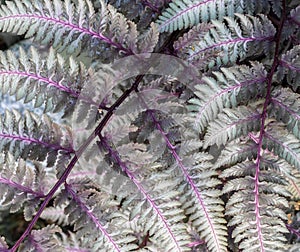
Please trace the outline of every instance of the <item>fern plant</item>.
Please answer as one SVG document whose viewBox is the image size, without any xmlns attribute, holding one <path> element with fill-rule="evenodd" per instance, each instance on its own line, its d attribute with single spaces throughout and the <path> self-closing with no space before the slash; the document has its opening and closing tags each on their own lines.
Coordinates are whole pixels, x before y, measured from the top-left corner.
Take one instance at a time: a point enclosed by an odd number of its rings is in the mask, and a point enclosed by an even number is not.
<svg viewBox="0 0 300 252">
<path fill-rule="evenodd" d="M 226 0 L 172 0 L 121 1 L 87 0 L 17 0 L 1 2 L 0 10 L 0 30 L 5 33 L 20 35 L 20 41 L 0 53 L 0 236 L 0 251 L 215 251 L 298 251 L 299 223 L 296 203 L 300 198 L 300 110 L 300 6 L 298 0 L 262 0 L 248 1 Z"/>
</svg>

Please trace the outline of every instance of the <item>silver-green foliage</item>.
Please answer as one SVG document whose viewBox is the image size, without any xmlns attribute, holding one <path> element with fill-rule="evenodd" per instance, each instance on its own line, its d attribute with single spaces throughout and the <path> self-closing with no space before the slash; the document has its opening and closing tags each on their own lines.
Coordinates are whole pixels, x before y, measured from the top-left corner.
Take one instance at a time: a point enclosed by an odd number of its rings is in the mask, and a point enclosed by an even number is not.
<svg viewBox="0 0 300 252">
<path fill-rule="evenodd" d="M 0 96 L 13 96 L 16 102 L 27 103 L 27 110 L 0 110 L 0 218 L 6 213 L 24 213 L 24 219 L 31 222 L 21 238 L 14 243 L 1 236 L 0 251 L 43 251 L 251 251 L 283 251 L 290 246 L 287 236 L 291 229 L 287 224 L 290 199 L 300 199 L 300 167 L 300 97 L 298 93 L 300 73 L 300 34 L 299 7 L 292 1 L 258 0 L 254 1 L 208 0 L 141 1 L 141 11 L 135 9 L 133 18 L 140 17 L 139 26 L 129 17 L 130 9 L 121 7 L 137 1 L 112 2 L 113 6 L 108 1 L 72 0 L 5 1 L 0 7 L 0 31 L 25 35 L 31 45 L 27 47 L 20 43 L 13 49 L 0 53 Z M 115 60 L 133 56 L 141 60 L 148 70 L 155 69 L 159 63 L 147 65 L 151 52 L 174 55 L 180 62 L 187 61 L 191 69 L 196 69 L 197 76 L 186 68 L 182 75 L 193 81 L 187 83 L 173 76 L 140 75 L 118 82 L 111 67 Z M 152 23 L 142 23 L 141 13 L 152 13 Z M 120 64 L 119 75 L 135 70 Z M 34 226 L 39 217 L 45 227 Z"/>
</svg>

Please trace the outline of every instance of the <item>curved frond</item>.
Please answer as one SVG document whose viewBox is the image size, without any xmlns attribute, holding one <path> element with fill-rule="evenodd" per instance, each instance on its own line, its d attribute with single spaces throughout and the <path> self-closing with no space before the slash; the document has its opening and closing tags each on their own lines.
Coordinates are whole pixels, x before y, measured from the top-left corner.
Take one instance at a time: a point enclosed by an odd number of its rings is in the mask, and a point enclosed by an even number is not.
<svg viewBox="0 0 300 252">
<path fill-rule="evenodd" d="M 290 195 L 286 189 L 285 185 L 287 184 L 286 180 L 281 176 L 270 172 L 271 167 L 265 166 L 264 162 L 261 162 L 262 165 L 259 177 L 259 187 L 255 187 L 256 173 L 256 165 L 255 160 L 239 163 L 224 170 L 221 175 L 222 178 L 231 178 L 224 184 L 223 193 L 232 193 L 226 205 L 225 215 L 230 216 L 229 226 L 233 226 L 232 236 L 240 249 L 248 251 L 261 251 L 273 249 L 283 249 L 285 246 L 285 240 L 284 233 L 288 232 L 285 226 L 285 222 L 287 218 L 284 210 L 288 205 L 288 201 L 284 198 Z M 272 211 L 267 210 L 272 206 Z M 273 236 L 276 236 L 276 240 L 273 240 Z"/>
<path fill-rule="evenodd" d="M 225 221 L 223 214 L 223 202 L 220 198 L 220 191 L 214 188 L 221 182 L 216 177 L 216 171 L 210 168 L 210 162 L 211 156 L 207 154 L 198 151 L 201 146 L 201 142 L 196 140 L 195 132 L 188 130 L 190 123 L 190 119 L 185 123 L 183 131 L 180 131 L 182 139 L 181 144 L 177 146 L 173 141 L 171 132 L 165 128 L 165 124 L 163 119 L 159 118 L 157 114 L 152 110 L 148 110 L 149 117 L 163 142 L 172 158 L 174 163 L 171 167 L 176 173 L 180 172 L 183 177 L 181 181 L 179 190 L 185 192 L 181 197 L 181 201 L 185 210 L 186 214 L 190 215 L 189 219 L 195 229 L 200 233 L 200 237 L 204 239 L 210 251 L 221 251 L 225 250 L 227 243 Z M 141 94 L 139 99 L 146 109 L 147 106 Z"/>
</svg>

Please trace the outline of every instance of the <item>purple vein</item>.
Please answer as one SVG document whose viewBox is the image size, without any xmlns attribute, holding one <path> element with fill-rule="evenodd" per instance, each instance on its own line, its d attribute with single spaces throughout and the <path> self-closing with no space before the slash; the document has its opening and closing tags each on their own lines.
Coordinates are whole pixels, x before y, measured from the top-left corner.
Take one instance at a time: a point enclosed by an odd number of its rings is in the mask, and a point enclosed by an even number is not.
<svg viewBox="0 0 300 252">
<path fill-rule="evenodd" d="M 6 133 L 0 133 L 0 138 L 4 138 L 13 140 L 18 141 L 24 142 L 30 144 L 34 144 L 41 145 L 56 151 L 60 150 L 64 151 L 68 153 L 73 153 L 75 152 L 73 148 L 66 148 L 56 144 L 52 144 L 35 139 L 30 137 L 26 137 L 18 135 L 14 135 Z"/>
<path fill-rule="evenodd" d="M 79 26 L 79 25 L 52 17 L 43 16 L 35 14 L 16 14 L 18 15 L 13 15 L 5 17 L 0 18 L 0 23 L 1 21 L 24 19 L 32 19 L 43 20 L 44 22 L 53 23 L 56 25 L 59 25 L 65 28 L 69 28 L 72 31 L 82 33 L 101 40 L 114 47 L 115 47 L 121 51 L 125 52 L 126 55 L 131 55 L 133 54 L 131 50 L 125 48 L 120 44 L 115 42 L 111 39 L 107 37 L 106 37 L 102 34 L 91 30 L 91 29 Z"/>
<path fill-rule="evenodd" d="M 296 20 L 296 18 L 294 17 L 290 17 L 289 20 L 290 20 L 296 24 L 298 26 L 300 26 L 300 21 Z M 296 12 L 296 11 L 295 10 L 295 12 Z"/>
<path fill-rule="evenodd" d="M 273 37 L 269 36 L 267 37 L 258 37 L 252 38 L 254 37 L 248 38 L 238 38 L 217 43 L 202 49 L 198 51 L 194 51 L 196 52 L 192 54 L 188 57 L 188 60 L 190 60 L 195 57 L 195 56 L 208 50 L 211 50 L 215 48 L 219 48 L 225 45 L 233 44 L 242 42 L 257 41 L 261 41 L 273 39 Z"/>
<path fill-rule="evenodd" d="M 214 134 L 209 138 L 212 139 L 219 138 L 219 135 L 222 135 L 229 130 L 234 127 L 241 124 L 251 122 L 255 120 L 260 119 L 261 115 L 262 114 L 256 114 L 249 116 L 245 118 L 241 119 L 238 120 L 233 122 L 234 123 L 228 124 L 225 128 L 223 124 L 218 130 L 218 133 L 214 133 L 217 131 L 215 130 L 213 130 Z"/>
<path fill-rule="evenodd" d="M 157 129 L 161 134 L 169 150 L 175 159 L 177 163 L 192 189 L 196 196 L 200 204 L 212 232 L 213 238 L 217 247 L 217 251 L 222 251 L 219 242 L 214 226 L 210 217 L 208 211 L 204 202 L 202 196 L 193 180 L 189 174 L 188 172 L 188 168 L 183 164 L 182 159 L 181 159 L 176 151 L 176 146 L 173 146 L 168 137 L 167 138 L 167 133 L 164 132 L 160 124 L 155 117 L 153 111 L 149 109 L 147 105 L 141 95 L 139 95 L 140 100 L 144 107 L 148 109 L 148 113 L 149 113 Z"/>
<path fill-rule="evenodd" d="M 92 210 L 87 207 L 85 203 L 81 201 L 81 200 L 71 187 L 70 185 L 66 184 L 66 186 L 65 186 L 68 193 L 70 193 L 73 199 L 80 208 L 86 213 L 96 226 L 104 235 L 109 241 L 117 251 L 121 252 L 121 251 L 118 247 L 118 246 L 115 242 L 110 235 L 102 225 L 97 217 L 93 214 Z"/>
<path fill-rule="evenodd" d="M 262 151 L 263 139 L 267 134 L 265 131 L 265 124 L 267 116 L 267 109 L 271 101 L 272 82 L 274 74 L 279 64 L 279 50 L 282 31 L 286 16 L 286 4 L 285 0 L 282 0 L 282 4 L 283 8 L 279 25 L 275 39 L 275 43 L 276 43 L 273 61 L 270 71 L 267 78 L 267 90 L 262 112 L 261 117 L 261 122 L 259 135 L 257 148 L 257 152 L 256 167 L 254 180 L 255 186 L 253 191 L 254 195 L 256 222 L 258 240 L 260 245 L 260 251 L 263 252 L 265 251 L 264 240 L 262 230 L 261 217 L 260 213 L 259 194 L 259 184 L 260 166 L 262 158 Z"/>
<path fill-rule="evenodd" d="M 151 197 L 143 187 L 139 181 L 135 178 L 134 173 L 129 170 L 127 166 L 121 159 L 119 155 L 116 150 L 114 150 L 110 147 L 105 138 L 101 137 L 101 144 L 108 150 L 110 154 L 118 164 L 122 170 L 122 171 L 126 173 L 126 174 L 137 187 L 139 191 L 140 191 L 150 204 L 163 223 L 167 230 L 171 238 L 174 242 L 178 251 L 182 251 L 178 242 L 169 225 L 167 221 L 163 215 L 160 210 L 156 205 L 154 201 Z"/>
<path fill-rule="evenodd" d="M 170 23 L 174 22 L 178 19 L 182 17 L 184 15 L 188 15 L 187 12 L 190 12 L 194 15 L 192 12 L 197 8 L 198 8 L 202 7 L 200 6 L 206 4 L 210 2 L 215 2 L 215 0 L 208 0 L 188 6 L 187 8 L 179 12 L 171 18 L 169 19 L 161 25 L 159 27 L 160 30 L 165 27 L 169 25 Z"/>
<path fill-rule="evenodd" d="M 87 97 L 84 97 L 79 94 L 81 93 L 78 93 L 70 88 L 67 87 L 63 85 L 58 82 L 54 81 L 50 79 L 33 73 L 28 72 L 14 71 L 0 71 L 0 75 L 15 75 L 22 76 L 27 78 L 32 79 L 46 83 L 50 86 L 54 87 L 60 90 L 69 94 L 75 98 L 79 98 L 85 101 L 90 104 L 98 105 L 97 103 Z"/>
<path fill-rule="evenodd" d="M 271 98 L 271 102 L 275 104 L 276 104 L 284 109 L 290 114 L 298 120 L 300 120 L 300 115 L 289 107 L 287 106 L 277 99 L 273 98 Z"/>
<path fill-rule="evenodd" d="M 289 233 L 291 233 L 295 234 L 299 239 L 300 237 L 300 232 L 296 229 L 291 226 L 292 225 L 286 224 L 287 229 L 291 232 Z"/>
<path fill-rule="evenodd" d="M 210 107 L 212 102 L 214 102 L 216 99 L 217 98 L 227 93 L 237 89 L 241 87 L 244 87 L 259 83 L 264 82 L 267 78 L 265 77 L 263 78 L 253 79 L 242 82 L 234 86 L 231 86 L 227 88 L 216 94 L 207 101 L 201 108 L 197 114 L 196 118 L 196 122 L 200 121 L 200 119 L 205 112 L 206 108 Z"/>
<path fill-rule="evenodd" d="M 32 79 L 33 79 L 49 84 L 49 86 L 52 86 L 60 90 L 68 93 L 77 98 L 79 97 L 79 94 L 71 89 L 62 85 L 59 83 L 47 78 L 29 72 L 13 71 L 0 71 L 0 75 L 16 75 L 26 77 Z"/>
<path fill-rule="evenodd" d="M 9 185 L 9 186 L 14 188 L 22 192 L 34 195 L 39 198 L 42 198 L 46 196 L 42 193 L 33 191 L 32 189 L 15 182 L 11 180 L 6 178 L 0 177 L 0 184 L 4 184 Z"/>
<path fill-rule="evenodd" d="M 287 68 L 288 68 L 293 71 L 300 72 L 300 68 L 298 67 L 294 67 L 296 66 L 289 64 L 291 63 L 284 60 L 280 60 L 279 64 Z"/>
<path fill-rule="evenodd" d="M 298 198 L 300 195 L 300 189 L 298 185 L 297 185 L 293 179 L 288 179 L 290 183 L 296 190 L 298 195 L 297 194 Z"/>
<path fill-rule="evenodd" d="M 300 167 L 300 161 L 299 157 L 295 151 L 288 146 L 290 145 L 283 144 L 285 143 L 279 141 L 278 139 L 273 137 L 273 136 L 266 132 L 265 133 L 265 138 L 267 138 L 273 142 L 275 142 L 277 144 L 282 146 L 282 148 L 292 155 L 295 160 L 297 160 L 298 164 L 297 166 Z"/>
</svg>

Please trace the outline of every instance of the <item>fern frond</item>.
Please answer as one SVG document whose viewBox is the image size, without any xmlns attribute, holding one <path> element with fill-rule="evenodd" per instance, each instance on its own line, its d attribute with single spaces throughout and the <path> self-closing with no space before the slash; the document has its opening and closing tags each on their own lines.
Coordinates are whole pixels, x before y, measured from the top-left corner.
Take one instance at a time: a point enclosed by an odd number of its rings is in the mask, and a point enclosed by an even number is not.
<svg viewBox="0 0 300 252">
<path fill-rule="evenodd" d="M 150 29 L 144 34 L 140 36 L 138 43 L 139 47 L 139 53 L 152 53 L 158 41 L 159 37 L 159 32 L 156 24 L 152 23 L 151 24 Z"/>
<path fill-rule="evenodd" d="M 255 105 L 246 107 L 244 106 L 240 106 L 235 109 L 224 109 L 222 113 L 219 114 L 217 119 L 208 126 L 207 133 L 205 134 L 204 145 L 203 147 L 206 148 L 215 144 L 219 147 L 226 144 L 227 142 L 239 137 L 243 135 L 247 135 L 249 131 L 258 131 L 260 127 L 261 112 L 256 108 L 255 103 Z"/>
<path fill-rule="evenodd" d="M 300 169 L 300 145 L 298 137 L 297 139 L 293 134 L 287 133 L 289 132 L 285 129 L 284 125 L 280 125 L 271 124 L 269 129 L 265 131 L 265 135 L 263 141 L 263 147 L 274 153 L 276 155 L 287 161 L 289 164 L 297 168 L 298 169 Z"/>
<path fill-rule="evenodd" d="M 215 169 L 223 167 L 226 167 L 234 165 L 237 163 L 245 161 L 247 159 L 251 160 L 256 158 L 257 154 L 257 144 L 253 141 L 247 137 L 245 139 L 241 140 L 240 139 L 234 140 L 226 144 L 225 148 L 222 151 L 220 155 L 214 165 Z"/>
<path fill-rule="evenodd" d="M 47 166 L 52 166 L 61 159 L 67 158 L 75 152 L 72 145 L 72 137 L 70 129 L 66 126 L 59 125 L 52 122 L 48 116 L 44 115 L 41 118 L 37 115 L 31 112 L 25 111 L 23 118 L 17 111 L 13 110 L 14 111 L 6 111 L 4 116 L 0 116 L 0 151 L 5 153 L 10 152 L 17 159 L 20 157 L 31 160 L 46 161 Z"/>
<path fill-rule="evenodd" d="M 64 207 L 60 207 L 56 206 L 57 207 L 49 207 L 44 210 L 41 216 L 41 218 L 45 220 L 50 221 L 57 224 L 57 225 L 61 225 L 66 226 L 68 223 L 67 216 L 64 215 Z"/>
<path fill-rule="evenodd" d="M 223 193 L 230 193 L 229 199 L 226 205 L 226 209 L 225 214 L 231 217 L 228 225 L 233 227 L 232 236 L 237 244 L 239 244 L 239 248 L 248 251 L 260 251 L 278 249 L 283 249 L 285 240 L 284 233 L 288 233 L 284 221 L 286 221 L 287 217 L 284 211 L 288 204 L 285 198 L 290 195 L 285 186 L 287 183 L 284 177 L 270 171 L 271 167 L 262 159 L 259 177 L 259 186 L 257 187 L 255 182 L 257 180 L 256 164 L 255 160 L 239 163 L 224 170 L 220 177 L 228 179 L 224 186 Z M 269 211 L 270 207 L 273 211 Z"/>
<path fill-rule="evenodd" d="M 171 132 L 164 127 L 164 120 L 158 117 L 154 111 L 148 109 L 149 116 L 159 134 L 159 137 L 163 139 L 164 144 L 172 158 L 174 163 L 171 167 L 172 170 L 179 172 L 183 175 L 179 190 L 185 192 L 181 197 L 181 201 L 186 212 L 190 216 L 189 220 L 205 241 L 208 248 L 212 251 L 224 251 L 227 245 L 226 237 L 226 233 L 224 225 L 225 221 L 222 211 L 223 207 L 223 203 L 220 198 L 220 191 L 213 188 L 221 182 L 216 177 L 216 171 L 208 168 L 211 167 L 207 161 L 211 158 L 209 155 L 199 152 L 202 143 L 188 140 L 195 140 L 196 138 L 193 131 L 188 131 L 190 120 L 187 120 L 186 126 L 182 126 L 184 130 L 180 131 L 182 139 L 181 141 L 181 145 L 177 146 L 173 141 Z M 140 100 L 146 109 L 147 105 L 140 94 Z"/>
<path fill-rule="evenodd" d="M 40 171 L 36 166 L 31 167 L 25 163 L 24 159 L 20 159 L 16 162 L 13 156 L 8 152 L 7 157 L 1 154 L 0 167 L 1 174 L 0 177 L 0 194 L 1 210 L 9 209 L 11 213 L 12 212 L 16 212 L 23 208 L 24 208 L 24 216 L 26 221 L 30 220 L 36 211 L 36 207 L 37 207 L 41 199 L 45 197 L 46 192 L 41 183 L 43 183 L 45 179 L 45 172 Z"/>
<path fill-rule="evenodd" d="M 39 230 L 33 230 L 30 235 L 27 241 L 20 245 L 20 247 L 18 251 L 43 251 L 47 252 L 54 251 L 62 252 L 64 251 L 61 245 L 61 241 L 59 237 L 59 236 L 62 232 L 61 228 L 57 226 L 53 225 L 49 225 Z"/>
<path fill-rule="evenodd" d="M 300 101 L 299 103 L 300 96 L 296 93 L 292 92 L 290 89 L 286 88 L 285 89 L 275 90 L 274 91 L 272 96 L 270 105 L 269 114 L 286 125 L 288 130 L 294 134 L 299 140 L 300 138 Z"/>
<path fill-rule="evenodd" d="M 34 107 L 39 107 L 44 106 L 44 112 L 57 112 L 64 110 L 66 115 L 71 113 L 78 98 L 82 87 L 88 77 L 88 73 L 83 64 L 77 64 L 75 60 L 71 57 L 67 63 L 61 55 L 55 53 L 51 48 L 47 59 L 42 59 L 37 51 L 32 46 L 30 49 L 30 53 L 28 54 L 20 47 L 19 55 L 16 54 L 10 51 L 5 52 L 0 52 L 0 91 L 3 93 L 9 93 L 9 95 L 15 95 L 16 100 L 24 99 L 25 104 L 34 100 Z M 92 99 L 85 102 L 93 103 Z"/>
<path fill-rule="evenodd" d="M 242 102 L 242 103 L 246 103 L 250 100 L 259 96 L 263 96 L 265 92 L 265 87 L 264 83 L 267 77 L 267 74 L 262 64 L 256 63 L 252 63 L 252 68 L 243 65 L 226 68 L 222 68 L 220 72 L 213 72 L 216 78 L 208 77 L 203 77 L 203 84 L 199 84 L 195 86 L 196 89 L 195 94 L 198 98 L 193 98 L 189 101 L 190 103 L 189 109 L 195 117 L 196 128 L 203 131 L 210 121 L 214 120 L 220 112 L 222 112 L 225 107 L 235 107 Z"/>
<path fill-rule="evenodd" d="M 201 23 L 192 28 L 186 33 L 176 41 L 174 43 L 174 48 L 177 55 L 183 59 L 187 59 L 189 56 L 189 52 L 194 49 L 194 44 L 202 40 L 203 40 L 204 37 L 209 31 L 213 26 L 210 24 L 205 23 Z M 215 53 L 211 53 L 211 55 L 207 52 L 205 59 L 203 58 L 198 60 L 197 62 L 197 66 L 201 67 L 201 69 L 205 69 L 208 64 L 213 60 L 213 54 L 217 54 Z"/>
<path fill-rule="evenodd" d="M 233 16 L 234 13 L 238 13 L 242 12 L 242 8 L 237 4 L 233 1 L 229 1 L 201 0 L 188 0 L 184 1 L 180 0 L 175 0 L 170 3 L 168 8 L 160 15 L 158 21 L 160 31 L 163 32 L 167 31 L 170 32 L 177 30 L 185 29 L 189 27 L 193 26 L 201 22 L 205 22 L 217 19 L 221 19 L 225 16 Z"/>
<path fill-rule="evenodd" d="M 212 20 L 213 28 L 204 37 L 204 39 L 200 40 L 193 44 L 188 53 L 189 55 L 187 58 L 188 61 L 196 61 L 200 59 L 205 58 L 207 54 L 209 55 L 216 51 L 219 54 L 214 61 L 210 62 L 209 67 L 216 65 L 218 66 L 223 65 L 223 66 L 235 63 L 238 59 L 242 60 L 247 57 L 247 53 L 249 50 L 254 57 L 262 54 L 271 55 L 274 49 L 274 45 L 273 40 L 276 30 L 270 21 L 266 16 L 262 15 L 255 17 L 249 15 L 235 14 L 236 17 L 225 17 L 223 21 Z"/>
<path fill-rule="evenodd" d="M 175 190 L 176 184 L 173 180 L 168 179 L 166 175 L 160 174 L 163 180 L 159 179 L 157 174 L 153 174 L 153 178 L 151 178 L 151 174 L 148 175 L 148 182 L 145 186 L 146 180 L 141 183 L 138 178 L 147 176 L 137 173 L 141 169 L 136 169 L 133 173 L 126 164 L 130 162 L 121 160 L 119 151 L 114 150 L 109 145 L 106 139 L 102 138 L 100 144 L 108 151 L 125 175 L 134 183 L 141 198 L 139 203 L 131 210 L 130 219 L 132 219 L 138 215 L 141 222 L 147 217 L 146 232 L 150 233 L 153 238 L 160 247 L 171 251 L 185 251 L 184 247 L 189 241 L 186 231 L 185 225 L 181 222 L 184 218 L 183 212 L 180 208 L 181 203 L 174 199 L 180 193 Z M 147 188 L 152 188 L 151 194 Z M 135 160 L 140 158 L 135 155 Z M 136 199 L 136 194 L 134 194 L 134 199 Z M 129 199 L 130 202 L 133 199 Z"/>
<path fill-rule="evenodd" d="M 203 39 L 205 35 L 212 27 L 212 25 L 210 24 L 205 23 L 201 23 L 192 28 L 186 33 L 176 41 L 174 43 L 174 47 L 176 51 L 178 51 L 182 52 L 183 50 L 187 50 L 188 47 L 191 46 L 192 43 L 197 42 L 202 39 Z"/>
<path fill-rule="evenodd" d="M 286 77 L 288 84 L 292 86 L 293 90 L 296 90 L 300 85 L 298 79 L 299 81 L 300 75 L 300 45 L 296 46 L 293 47 L 293 48 L 282 55 L 279 63 L 279 67 L 277 76 L 280 82 L 284 77 Z"/>
<path fill-rule="evenodd" d="M 6 5 L 1 5 L 0 12 L 0 30 L 7 32 L 11 32 L 28 37 L 35 36 L 35 40 L 48 44 L 51 42 L 54 47 L 60 47 L 60 50 L 67 48 L 70 53 L 74 52 L 83 45 L 98 45 L 94 41 L 104 42 L 111 46 L 128 55 L 135 51 L 136 47 L 134 39 L 132 35 L 136 33 L 136 28 L 134 23 L 126 20 L 122 14 L 117 13 L 113 7 L 101 1 L 101 7 L 98 13 L 94 11 L 93 4 L 88 0 L 80 0 L 77 2 L 69 0 L 65 1 L 57 0 L 53 1 L 47 0 L 40 0 L 33 2 L 16 0 L 18 1 L 6 1 Z"/>
<path fill-rule="evenodd" d="M 298 200 L 300 199 L 300 173 L 298 171 L 294 171 L 293 173 L 293 177 L 295 178 L 288 178 L 289 185 L 288 185 L 287 189 L 291 194 L 293 199 Z"/>
<path fill-rule="evenodd" d="M 103 199 L 101 199 L 100 194 L 97 190 L 97 186 L 92 184 L 87 180 L 79 182 L 72 181 L 68 184 L 63 192 L 63 197 L 71 198 L 71 200 L 67 200 L 68 204 L 65 209 L 65 212 L 68 213 L 68 222 L 74 225 L 74 232 L 75 230 L 78 237 L 89 235 L 90 239 L 92 237 L 96 239 L 97 243 L 101 243 L 103 248 L 109 249 L 115 251 L 121 251 L 120 246 L 113 237 L 114 237 L 114 233 L 110 234 L 107 229 L 108 220 L 104 210 L 101 206 L 103 203 Z M 112 200 L 110 202 L 106 202 L 106 208 L 111 207 L 118 204 Z M 96 245 L 94 244 L 89 244 L 91 246 Z"/>
<path fill-rule="evenodd" d="M 291 10 L 290 17 L 289 17 L 291 21 L 299 27 L 300 27 L 300 6 L 295 7 L 297 8 Z"/>
</svg>

